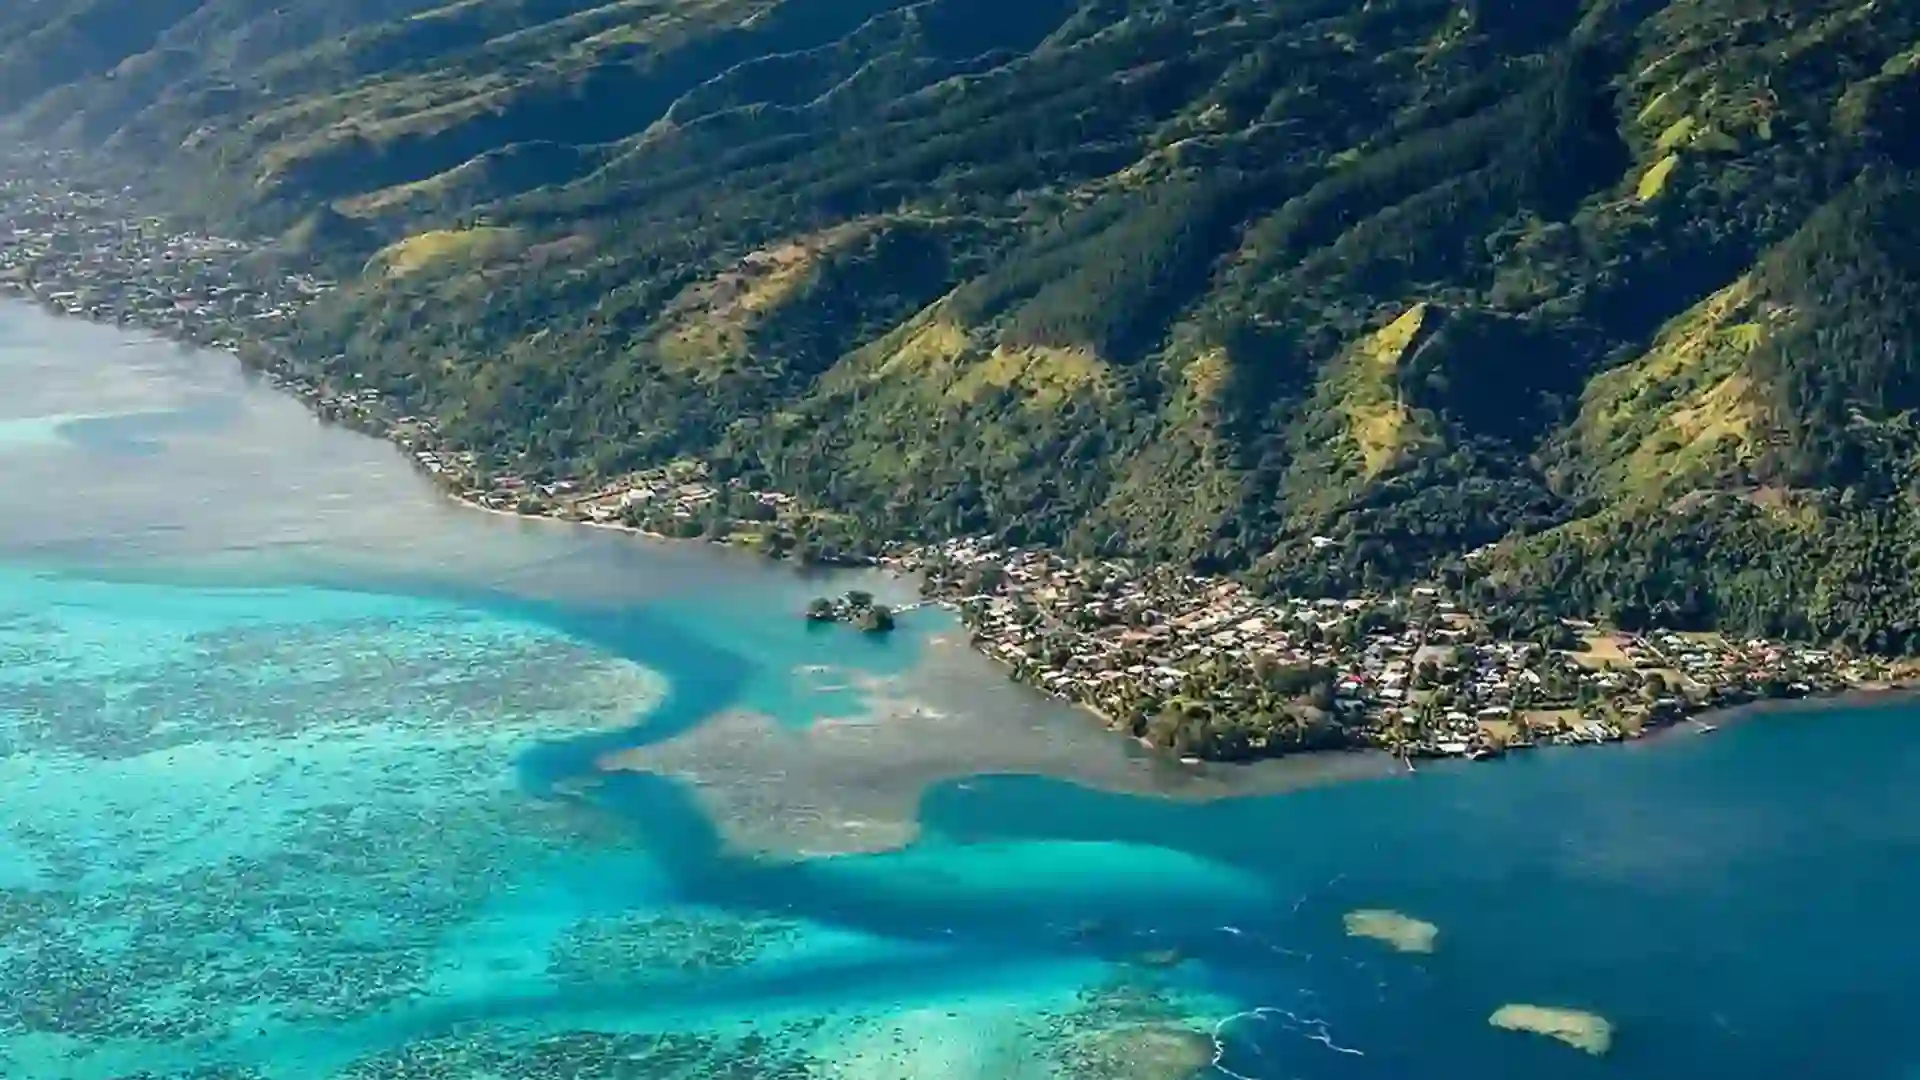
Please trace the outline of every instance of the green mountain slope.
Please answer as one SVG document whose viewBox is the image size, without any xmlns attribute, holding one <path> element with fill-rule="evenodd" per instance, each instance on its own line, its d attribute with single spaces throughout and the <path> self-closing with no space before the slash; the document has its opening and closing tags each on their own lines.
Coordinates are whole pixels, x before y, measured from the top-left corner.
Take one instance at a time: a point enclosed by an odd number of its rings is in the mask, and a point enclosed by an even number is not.
<svg viewBox="0 0 1920 1080">
<path fill-rule="evenodd" d="M 141 166 L 181 209 L 273 237 L 352 276 L 301 328 L 302 347 L 366 376 L 493 455 L 559 471 L 615 471 L 681 454 L 813 496 L 890 533 L 977 532 L 1246 572 L 1278 588 L 1337 591 L 1439 573 L 1477 579 L 1488 601 L 1853 638 L 1881 649 L 1920 647 L 1910 580 L 1920 246 L 1920 6 L 1880 0 L 770 0 L 34 0 L 0 15 L 0 111 L 27 138 L 97 145 Z"/>
</svg>

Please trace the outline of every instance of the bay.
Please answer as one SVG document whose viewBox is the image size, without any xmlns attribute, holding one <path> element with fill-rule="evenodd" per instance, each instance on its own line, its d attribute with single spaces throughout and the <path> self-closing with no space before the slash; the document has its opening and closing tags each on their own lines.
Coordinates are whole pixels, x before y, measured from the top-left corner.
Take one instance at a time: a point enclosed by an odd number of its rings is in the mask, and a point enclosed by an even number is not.
<svg viewBox="0 0 1920 1080">
<path fill-rule="evenodd" d="M 1397 775 L 1364 758 L 1306 760 L 1253 770 L 1188 769 L 1147 757 L 1079 715 L 1010 684 L 931 609 L 879 640 L 798 619 L 807 597 L 856 585 L 907 602 L 911 585 L 877 574 L 808 578 L 737 552 L 474 513 L 441 498 L 391 446 L 323 425 L 222 356 L 0 306 L 0 1074 L 12 1078 L 780 1078 L 1572 1077 L 1899 1077 L 1917 1075 L 1900 1023 L 1920 981 L 1920 936 L 1903 922 L 1920 898 L 1920 746 L 1910 705 L 1813 707 L 1695 737 Z M 1587 1009 L 1614 1024 L 1604 1057 L 1486 1023 L 1510 1002 Z M 1363 908 L 1399 911 L 1439 927 L 1430 954 L 1346 935 L 1345 916 Z"/>
</svg>

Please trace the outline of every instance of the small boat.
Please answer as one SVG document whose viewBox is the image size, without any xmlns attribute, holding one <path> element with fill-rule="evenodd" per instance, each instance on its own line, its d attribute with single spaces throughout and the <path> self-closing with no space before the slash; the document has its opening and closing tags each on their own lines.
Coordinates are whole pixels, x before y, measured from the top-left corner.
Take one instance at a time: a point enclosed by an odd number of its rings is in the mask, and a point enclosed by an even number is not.
<svg viewBox="0 0 1920 1080">
<path fill-rule="evenodd" d="M 1695 720 L 1694 723 L 1697 731 L 1701 734 L 1708 734 L 1718 730 L 1718 726 L 1703 721 Z"/>
</svg>

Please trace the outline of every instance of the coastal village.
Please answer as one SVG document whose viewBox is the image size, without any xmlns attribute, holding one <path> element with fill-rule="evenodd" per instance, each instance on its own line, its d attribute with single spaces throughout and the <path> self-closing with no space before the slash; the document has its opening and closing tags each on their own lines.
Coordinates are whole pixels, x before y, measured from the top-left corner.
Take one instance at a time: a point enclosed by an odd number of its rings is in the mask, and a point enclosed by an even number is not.
<svg viewBox="0 0 1920 1080">
<path fill-rule="evenodd" d="M 279 275 L 268 285 L 236 273 L 236 265 L 250 250 L 238 241 L 177 231 L 157 217 L 143 215 L 111 194 L 58 187 L 39 174 L 0 174 L 0 293 L 31 299 L 50 310 L 96 322 L 138 327 L 175 340 L 233 352 L 256 346 L 290 321 L 299 307 L 334 287 L 332 283 L 303 272 Z"/>
<path fill-rule="evenodd" d="M 1276 600 L 1259 596 L 1237 582 L 1107 561 L 1074 561 L 1046 552 L 998 550 L 972 541 L 953 541 L 901 559 L 961 610 L 977 647 L 1038 688 L 1096 711 L 1114 728 L 1190 758 L 1242 759 L 1295 749 L 1376 748 L 1405 757 L 1486 757 L 1533 745 L 1608 742 L 1634 738 L 1707 711 L 1765 699 L 1799 697 L 1881 685 L 1898 675 L 1882 660 L 1843 657 L 1815 647 L 1698 633 L 1629 634 L 1569 620 L 1560 645 L 1498 639 L 1436 586 L 1415 587 L 1405 595 Z"/>
<path fill-rule="evenodd" d="M 246 244 L 176 231 L 112 194 L 72 190 L 56 182 L 61 162 L 50 159 L 0 178 L 0 290 L 62 313 L 234 353 L 323 417 L 393 441 L 448 494 L 481 509 L 684 538 L 749 543 L 770 554 L 836 563 L 873 562 L 922 579 L 929 598 L 958 611 L 976 648 L 1037 689 L 1090 709 L 1117 731 L 1188 760 L 1241 760 L 1314 749 L 1373 748 L 1404 758 L 1487 757 L 1534 745 L 1617 741 L 1683 722 L 1711 731 L 1700 713 L 1746 702 L 1886 686 L 1907 676 L 1906 667 L 1804 645 L 1668 632 L 1632 634 L 1570 620 L 1553 641 L 1501 639 L 1439 585 L 1416 586 L 1403 595 L 1283 599 L 1264 597 L 1231 580 L 959 539 L 927 546 L 894 545 L 872 559 L 793 550 L 793 539 L 832 515 L 784 494 L 714 479 L 698 462 L 678 462 L 616 478 L 538 480 L 484 465 L 472 448 L 452 446 L 431 419 L 410 414 L 375 390 L 339 384 L 319 367 L 274 345 L 303 306 L 335 285 L 311 274 L 244 269 Z"/>
</svg>

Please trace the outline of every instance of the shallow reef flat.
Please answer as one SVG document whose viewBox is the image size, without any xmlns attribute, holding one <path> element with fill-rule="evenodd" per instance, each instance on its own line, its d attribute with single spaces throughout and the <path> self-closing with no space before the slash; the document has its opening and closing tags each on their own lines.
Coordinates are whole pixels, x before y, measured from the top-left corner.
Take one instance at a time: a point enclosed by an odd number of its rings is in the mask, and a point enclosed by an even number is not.
<svg viewBox="0 0 1920 1080">
<path fill-rule="evenodd" d="M 645 717 L 674 691 L 663 675 L 545 626 L 447 602 L 313 588 L 229 589 L 122 582 L 0 571 L 0 791 L 0 1074 L 56 1080 L 398 1080 L 476 1076 L 544 1080 L 590 1075 L 638 1080 L 883 1080 L 911 1074 L 937 1080 L 1178 1080 L 1204 1063 L 1224 1000 L 1198 996 L 1175 972 L 1092 955 L 1056 926 L 1045 948 L 940 936 L 942 921 L 977 921 L 1013 874 L 1052 870 L 1051 886 L 1025 889 L 1037 927 L 1124 866 L 1138 871 L 1121 886 L 1159 903 L 1177 883 L 1207 895 L 1256 887 L 1169 851 L 1160 862 L 1096 845 L 1030 845 L 1033 849 L 915 847 L 880 859 L 761 863 L 688 847 L 697 820 L 610 814 L 589 795 L 530 796 L 515 768 L 520 752 L 545 740 L 610 737 Z M 881 685 L 866 681 L 852 700 L 885 711 Z"/>
<path fill-rule="evenodd" d="M 1524 1004 L 1507 1004 L 1494 1011 L 1489 1018 L 1489 1024 L 1499 1029 L 1543 1035 L 1595 1056 L 1607 1053 L 1613 1041 L 1613 1025 L 1603 1017 L 1580 1009 Z"/>
<path fill-rule="evenodd" d="M 616 1013 L 605 1008 L 523 1022 L 505 1021 L 457 1033 L 423 1037 L 365 1055 L 333 1074 L 341 1080 L 441 1080 L 470 1077 L 552 1080 L 590 1077 L 614 1080 L 902 1080 L 1188 1080 L 1204 1071 L 1215 1050 L 1209 1022 L 1193 1011 L 1219 1004 L 1096 977 L 1086 970 L 1068 968 L 1029 982 L 1022 988 L 980 986 L 936 1000 L 903 999 L 883 1006 L 839 1003 L 831 993 L 804 1000 L 773 1000 L 731 1016 L 703 1016 L 687 1009 L 656 1009 L 638 1002 Z M 234 1079 L 279 1075 L 278 1068 L 228 1065 Z M 198 1072 L 150 1074 L 168 1080 L 201 1080 Z"/>
<path fill-rule="evenodd" d="M 1019 992 L 1009 991 L 825 1024 L 810 1042 L 824 1077 L 836 1080 L 894 1080 L 901 1077 L 1005 1078 L 1009 1080 L 1188 1080 L 1206 1071 L 1215 1051 L 1212 1029 L 1225 1004 L 1217 999 L 1174 991 L 1151 983 L 1068 968 Z"/>
<path fill-rule="evenodd" d="M 208 1042 L 285 1025 L 351 1021 L 429 991 L 444 975 L 440 942 L 473 926 L 534 867 L 634 848 L 634 839 L 577 804 L 528 800 L 514 783 L 509 748 L 541 734 L 621 727 L 661 695 L 658 676 L 536 628 L 412 601 L 311 590 L 227 593 L 10 575 L 1 594 L 5 705 L 0 711 L 0 784 L 7 793 L 0 842 L 0 1048 L 79 1040 L 83 1049 Z M 11 1075 L 86 1074 L 67 1046 L 57 1073 L 5 1070 Z"/>
<path fill-rule="evenodd" d="M 1362 909 L 1347 913 L 1343 921 L 1349 937 L 1367 938 L 1381 942 L 1398 951 L 1408 953 L 1432 953 L 1440 932 L 1434 924 L 1398 912 L 1375 909 Z"/>
<path fill-rule="evenodd" d="M 0 570 L 0 679 L 10 704 L 0 726 L 7 750 L 113 761 L 169 749 L 253 739 L 411 734 L 466 744 L 625 726 L 659 699 L 665 688 L 659 674 L 605 654 L 539 625 L 425 600 L 311 588 L 203 589 L 89 580 Z"/>
</svg>

